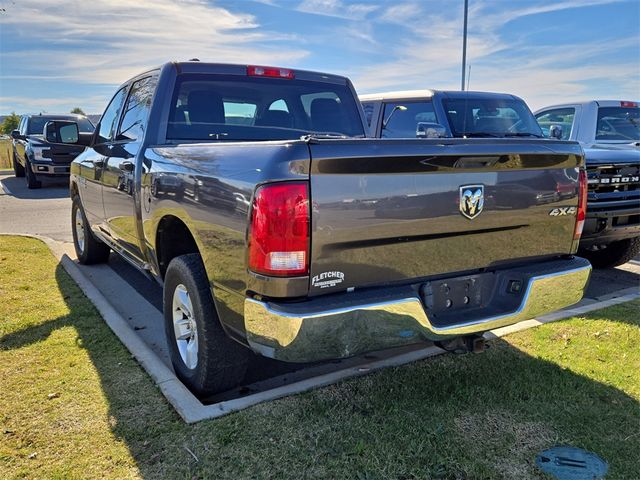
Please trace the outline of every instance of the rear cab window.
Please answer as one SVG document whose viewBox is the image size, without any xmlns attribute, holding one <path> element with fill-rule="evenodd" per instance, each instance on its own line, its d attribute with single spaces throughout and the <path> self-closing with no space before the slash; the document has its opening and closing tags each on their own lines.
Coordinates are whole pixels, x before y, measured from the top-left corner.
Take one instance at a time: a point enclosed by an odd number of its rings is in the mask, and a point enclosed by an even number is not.
<svg viewBox="0 0 640 480">
<path fill-rule="evenodd" d="M 598 107 L 598 113 L 595 139 L 605 141 L 609 140 L 620 141 L 636 141 L 640 140 L 640 108 L 635 104 L 637 106 L 622 107 Z"/>
<path fill-rule="evenodd" d="M 177 80 L 173 96 L 167 130 L 167 140 L 222 141 L 248 141 L 297 139 L 304 135 L 315 133 L 353 137 L 364 137 L 364 129 L 353 93 L 346 85 L 294 79 L 262 78 L 214 74 L 180 74 Z"/>
<path fill-rule="evenodd" d="M 449 98 L 442 101 L 452 133 L 454 137 L 487 137 L 524 136 L 529 135 L 539 137 L 543 136 L 541 130 L 535 118 L 525 103 L 521 100 L 514 98 Z"/>
<path fill-rule="evenodd" d="M 385 103 L 383 107 L 383 122 L 381 136 L 383 138 L 416 138 L 421 123 L 437 123 L 437 120 L 432 101 L 401 101 Z"/>
<path fill-rule="evenodd" d="M 562 127 L 562 140 L 569 140 L 573 126 L 576 108 L 570 107 L 556 109 L 543 111 L 538 113 L 536 116 L 537 121 L 540 126 L 545 137 L 549 137 L 549 133 L 551 125 L 557 125 Z"/>
</svg>

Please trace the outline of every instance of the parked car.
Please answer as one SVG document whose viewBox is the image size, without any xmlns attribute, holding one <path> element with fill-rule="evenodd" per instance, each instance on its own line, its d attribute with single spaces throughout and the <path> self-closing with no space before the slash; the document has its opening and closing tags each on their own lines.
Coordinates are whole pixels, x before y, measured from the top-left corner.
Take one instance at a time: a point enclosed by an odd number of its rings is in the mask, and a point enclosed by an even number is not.
<svg viewBox="0 0 640 480">
<path fill-rule="evenodd" d="M 360 95 L 360 98 L 373 136 L 380 138 L 425 138 L 450 137 L 455 138 L 510 137 L 541 138 L 543 134 L 532 113 L 524 101 L 515 95 L 486 92 L 419 90 Z"/>
<path fill-rule="evenodd" d="M 70 182 L 74 246 L 81 264 L 107 261 L 111 248 L 163 284 L 165 326 L 171 359 L 177 375 L 198 396 L 231 388 L 243 380 L 251 352 L 290 363 L 343 358 L 370 351 L 433 340 L 470 349 L 479 344 L 482 332 L 571 305 L 582 298 L 592 266 L 575 255 L 584 214 L 586 182 L 579 144 L 548 140 L 506 139 L 384 140 L 367 138 L 364 117 L 350 80 L 336 75 L 271 67 L 180 62 L 143 73 L 122 84 L 106 109 L 87 150 L 72 163 Z M 575 189 L 562 202 L 507 208 L 514 183 L 541 192 L 555 188 L 555 175 L 560 173 Z M 192 194 L 160 194 L 157 180 L 179 175 L 183 189 L 199 185 L 201 202 Z M 75 123 L 55 120 L 46 127 L 56 138 L 76 138 Z M 414 199 L 396 206 L 408 213 L 389 216 L 379 213 L 381 204 L 396 196 Z M 427 209 L 416 208 L 412 202 L 435 206 Z M 490 190 L 491 202 L 484 203 L 485 192 Z"/>
<path fill-rule="evenodd" d="M 12 132 L 12 165 L 16 177 L 26 177 L 28 189 L 41 188 L 41 179 L 46 178 L 63 177 L 69 175 L 71 161 L 85 149 L 80 145 L 68 145 L 57 143 L 50 143 L 45 140 L 43 131 L 46 123 L 55 120 L 66 120 L 76 122 L 80 133 L 92 134 L 94 130 L 93 124 L 84 116 L 71 114 L 63 115 L 38 114 L 38 115 L 23 115 L 18 128 Z"/>
<path fill-rule="evenodd" d="M 588 200 L 587 217 L 580 245 L 580 254 L 589 259 L 596 268 L 608 268 L 620 265 L 640 254 L 640 110 L 638 102 L 614 100 L 593 100 L 585 102 L 550 106 L 538 110 L 535 115 L 546 137 L 554 128 L 561 139 L 580 142 L 585 152 L 588 181 Z"/>
</svg>

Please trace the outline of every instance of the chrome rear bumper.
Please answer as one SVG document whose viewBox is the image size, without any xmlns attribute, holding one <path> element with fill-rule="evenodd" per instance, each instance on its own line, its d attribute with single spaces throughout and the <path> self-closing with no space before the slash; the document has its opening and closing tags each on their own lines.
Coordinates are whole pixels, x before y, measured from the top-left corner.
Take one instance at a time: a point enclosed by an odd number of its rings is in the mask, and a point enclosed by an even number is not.
<svg viewBox="0 0 640 480">
<path fill-rule="evenodd" d="M 587 260 L 576 258 L 555 262 L 558 267 L 553 271 L 543 267 L 543 274 L 530 274 L 522 300 L 515 310 L 472 320 L 465 319 L 462 313 L 458 321 L 439 327 L 429 316 L 417 294 L 363 303 L 354 302 L 348 306 L 336 308 L 316 302 L 304 302 L 296 304 L 282 304 L 262 302 L 247 297 L 244 307 L 245 325 L 248 343 L 255 352 L 264 356 L 290 362 L 306 362 L 342 358 L 362 353 L 414 343 L 425 340 L 433 340 L 478 333 L 509 325 L 573 305 L 582 299 L 590 277 L 591 266 Z M 353 294 L 344 293 L 345 298 Z"/>
</svg>

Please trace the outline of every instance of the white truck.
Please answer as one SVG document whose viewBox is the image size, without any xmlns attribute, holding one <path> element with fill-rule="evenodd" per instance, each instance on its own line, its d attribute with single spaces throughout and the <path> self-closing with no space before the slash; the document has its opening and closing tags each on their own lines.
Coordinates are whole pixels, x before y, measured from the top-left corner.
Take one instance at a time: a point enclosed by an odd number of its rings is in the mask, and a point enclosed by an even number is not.
<svg viewBox="0 0 640 480">
<path fill-rule="evenodd" d="M 545 107 L 535 112 L 535 116 L 545 136 L 580 142 L 585 153 L 588 179 L 587 216 L 580 242 L 580 255 L 589 259 L 595 268 L 608 268 L 623 264 L 640 254 L 640 102 L 615 100 L 591 100 L 585 102 L 556 105 Z"/>
</svg>

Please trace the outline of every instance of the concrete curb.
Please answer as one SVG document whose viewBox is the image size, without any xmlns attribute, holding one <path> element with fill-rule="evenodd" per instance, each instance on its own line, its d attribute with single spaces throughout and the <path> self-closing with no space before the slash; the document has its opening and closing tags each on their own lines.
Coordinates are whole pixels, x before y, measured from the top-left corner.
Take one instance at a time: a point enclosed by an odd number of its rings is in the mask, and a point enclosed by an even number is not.
<svg viewBox="0 0 640 480">
<path fill-rule="evenodd" d="M 140 339 L 136 333 L 95 286 L 88 280 L 78 266 L 67 253 L 69 246 L 63 242 L 57 242 L 42 236 L 18 234 L 18 236 L 37 238 L 46 244 L 64 268 L 98 310 L 107 324 L 159 387 L 163 395 L 186 423 L 194 423 L 202 420 L 217 418 L 261 403 L 296 394 L 332 384 L 339 381 L 360 376 L 388 367 L 399 366 L 442 354 L 447 352 L 434 346 L 430 346 L 395 356 L 320 375 L 243 397 L 210 405 L 203 405 L 178 379 L 175 375 L 149 347 Z M 599 309 L 623 303 L 640 298 L 640 292 L 635 288 L 630 288 L 574 307 L 513 325 L 488 332 L 484 335 L 486 339 L 493 339 L 555 321 L 584 314 Z"/>
</svg>

